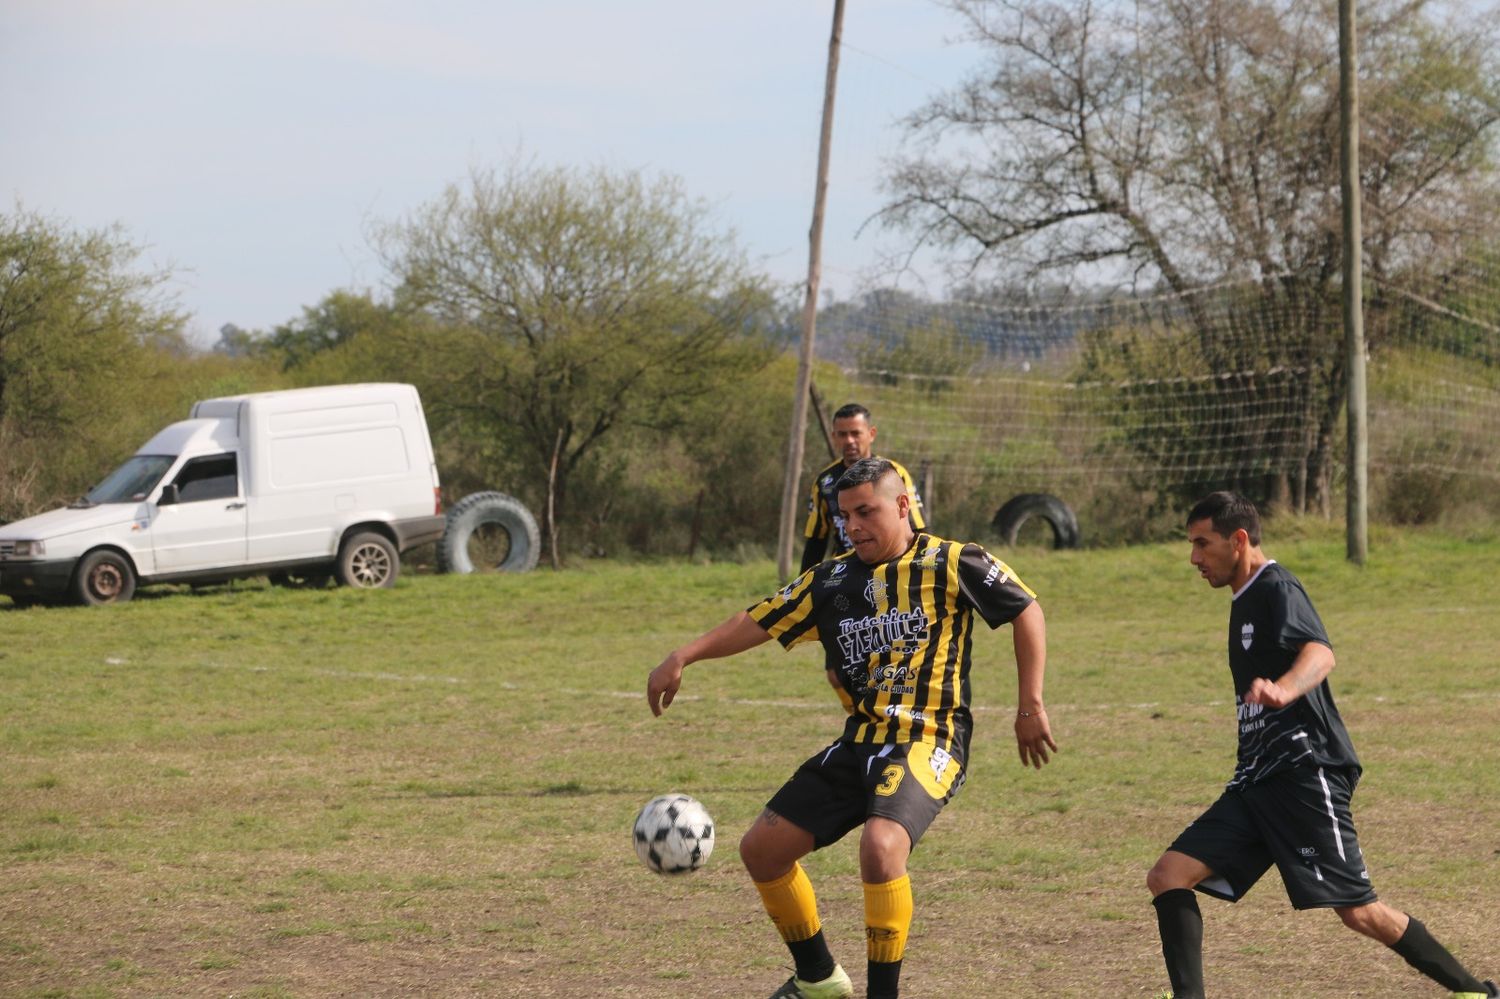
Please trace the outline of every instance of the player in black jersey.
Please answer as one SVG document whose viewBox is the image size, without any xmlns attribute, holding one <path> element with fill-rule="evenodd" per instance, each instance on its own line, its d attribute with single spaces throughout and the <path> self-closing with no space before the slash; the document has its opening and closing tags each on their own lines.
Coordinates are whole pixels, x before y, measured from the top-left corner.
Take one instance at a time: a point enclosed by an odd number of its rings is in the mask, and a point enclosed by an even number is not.
<svg viewBox="0 0 1500 999">
<path fill-rule="evenodd" d="M 839 505 L 854 551 L 816 566 L 774 594 L 671 653 L 648 677 L 648 702 L 657 716 L 674 699 L 687 664 L 736 654 L 775 638 L 785 647 L 817 640 L 837 667 L 838 690 L 849 715 L 842 736 L 807 760 L 774 796 L 741 841 L 740 854 L 797 969 L 774 996 L 837 999 L 854 994 L 848 975 L 834 962 L 823 935 L 813 888 L 798 860 L 863 825 L 859 850 L 867 935 L 867 996 L 895 997 L 913 908 L 906 859 L 919 837 L 965 781 L 970 731 L 970 671 L 972 634 L 979 620 L 993 628 L 1011 622 L 1019 685 L 1019 705 L 1014 727 L 1022 764 L 1042 767 L 1056 747 L 1042 703 L 1046 625 L 1033 591 L 978 545 L 945 540 L 911 529 L 909 493 L 890 462 L 873 457 L 854 463 L 841 477 Z"/>
<path fill-rule="evenodd" d="M 1336 661 L 1326 632 L 1303 587 L 1293 574 L 1262 553 L 1259 516 L 1252 502 L 1232 493 L 1218 492 L 1200 501 L 1186 518 L 1192 563 L 1211 586 L 1232 588 L 1228 649 L 1236 696 L 1239 742 L 1237 767 L 1222 796 L 1178 837 L 1147 874 L 1174 999 L 1203 999 L 1202 917 L 1193 890 L 1233 902 L 1240 899 L 1274 863 L 1295 909 L 1333 908 L 1347 927 L 1387 945 L 1420 972 L 1461 997 L 1500 996 L 1494 982 L 1479 982 L 1414 918 L 1377 900 L 1355 833 L 1349 802 L 1362 770 L 1326 680 Z"/>
<path fill-rule="evenodd" d="M 828 557 L 846 553 L 851 547 L 838 506 L 837 485 L 844 472 L 857 461 L 870 457 L 877 432 L 867 408 L 856 403 L 849 403 L 839 408 L 833 415 L 832 441 L 840 454 L 840 458 L 819 471 L 813 478 L 804 533 L 806 541 L 799 572 L 806 572 Z M 926 527 L 920 498 L 907 470 L 894 460 L 889 462 L 903 481 L 910 501 L 909 519 L 913 530 L 920 531 Z"/>
</svg>

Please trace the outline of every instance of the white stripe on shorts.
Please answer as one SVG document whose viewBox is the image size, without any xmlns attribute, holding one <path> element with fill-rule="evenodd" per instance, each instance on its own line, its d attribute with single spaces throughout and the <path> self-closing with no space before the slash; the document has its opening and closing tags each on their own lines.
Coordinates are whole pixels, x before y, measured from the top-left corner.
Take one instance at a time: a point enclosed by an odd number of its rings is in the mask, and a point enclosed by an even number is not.
<svg viewBox="0 0 1500 999">
<path fill-rule="evenodd" d="M 1331 793 L 1322 767 L 1318 767 L 1317 772 L 1324 796 L 1326 809 L 1331 821 L 1334 840 L 1337 846 L 1340 859 L 1346 859 L 1345 852 L 1338 821 L 1331 798 Z"/>
</svg>

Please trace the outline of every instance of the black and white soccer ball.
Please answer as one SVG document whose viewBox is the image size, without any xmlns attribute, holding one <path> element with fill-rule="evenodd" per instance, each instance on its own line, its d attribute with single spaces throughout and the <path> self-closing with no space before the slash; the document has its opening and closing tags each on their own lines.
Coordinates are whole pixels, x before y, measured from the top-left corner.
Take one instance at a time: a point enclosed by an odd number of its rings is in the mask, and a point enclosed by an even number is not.
<svg viewBox="0 0 1500 999">
<path fill-rule="evenodd" d="M 653 872 L 670 875 L 686 873 L 701 868 L 707 861 L 714 846 L 714 822 L 701 802 L 685 794 L 675 793 L 652 798 L 640 811 L 635 820 L 633 833 L 636 851 L 642 862 Z"/>
</svg>

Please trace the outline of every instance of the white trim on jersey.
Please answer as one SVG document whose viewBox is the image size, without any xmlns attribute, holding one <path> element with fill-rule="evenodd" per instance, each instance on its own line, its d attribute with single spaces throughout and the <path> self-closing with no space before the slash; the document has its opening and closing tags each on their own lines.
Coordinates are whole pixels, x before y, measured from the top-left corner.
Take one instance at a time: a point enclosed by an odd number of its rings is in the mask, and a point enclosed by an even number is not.
<svg viewBox="0 0 1500 999">
<path fill-rule="evenodd" d="M 1269 566 L 1276 564 L 1276 559 L 1268 559 L 1244 585 L 1238 590 L 1233 593 L 1232 600 L 1237 600 L 1241 594 L 1247 590 Z"/>
</svg>

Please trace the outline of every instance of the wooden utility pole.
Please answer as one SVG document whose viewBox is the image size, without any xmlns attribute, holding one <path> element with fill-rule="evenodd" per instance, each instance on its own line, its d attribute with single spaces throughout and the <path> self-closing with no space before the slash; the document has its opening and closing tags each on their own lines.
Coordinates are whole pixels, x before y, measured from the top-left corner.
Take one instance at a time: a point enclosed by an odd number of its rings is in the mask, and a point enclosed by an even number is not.
<svg viewBox="0 0 1500 999">
<path fill-rule="evenodd" d="M 808 274 L 802 320 L 802 335 L 792 420 L 789 436 L 777 553 L 778 574 L 781 579 L 789 578 L 792 571 L 792 551 L 799 496 L 800 473 L 803 460 L 812 364 L 817 304 L 821 271 L 821 245 L 832 131 L 835 92 L 844 7 L 844 0 L 835 0 L 827 66 L 813 215 L 809 236 L 810 246 Z"/>
<path fill-rule="evenodd" d="M 1345 331 L 1347 417 L 1347 469 L 1346 558 L 1362 566 L 1367 556 L 1367 518 L 1368 454 L 1365 349 L 1362 315 L 1362 238 L 1359 169 L 1359 129 L 1355 0 L 1339 0 L 1339 31 L 1342 225 L 1343 229 L 1343 316 Z"/>
<path fill-rule="evenodd" d="M 840 453 L 833 443 L 832 436 L 832 430 L 825 401 L 815 383 L 810 383 L 809 390 L 810 402 L 817 420 L 829 454 L 830 461 L 840 458 Z"/>
</svg>

